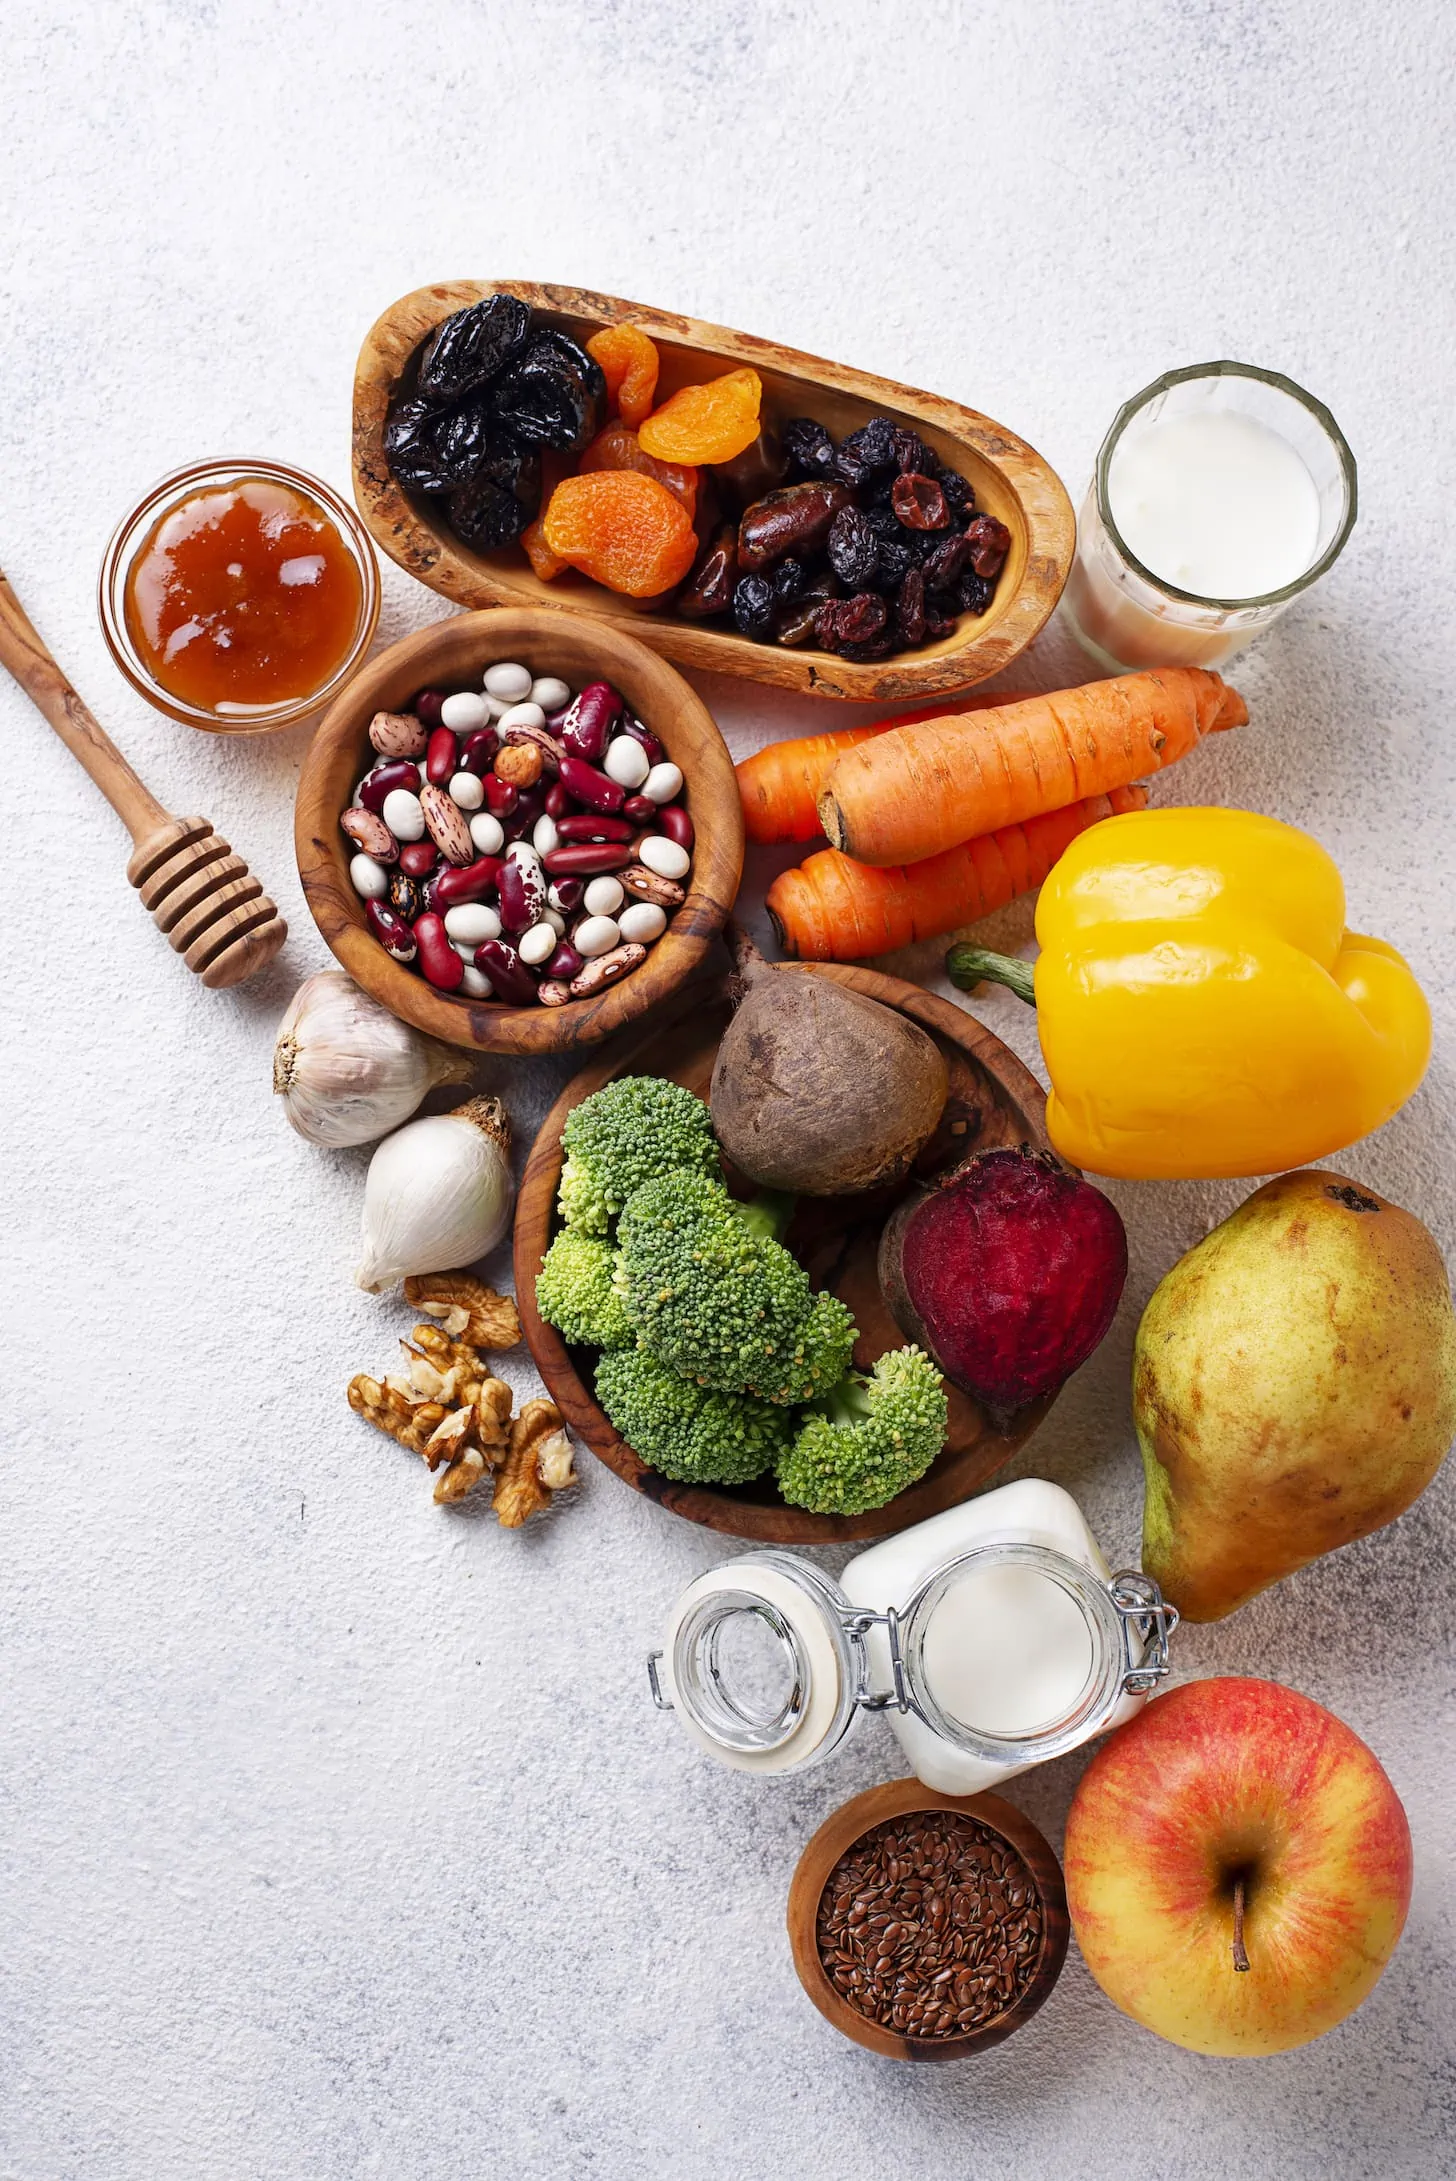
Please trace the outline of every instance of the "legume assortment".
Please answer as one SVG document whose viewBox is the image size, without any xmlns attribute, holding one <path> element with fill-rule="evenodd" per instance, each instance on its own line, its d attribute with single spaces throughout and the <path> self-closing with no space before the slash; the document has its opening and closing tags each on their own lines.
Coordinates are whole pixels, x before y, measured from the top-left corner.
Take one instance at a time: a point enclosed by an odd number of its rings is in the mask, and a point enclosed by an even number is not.
<svg viewBox="0 0 1456 2181">
<path fill-rule="evenodd" d="M 355 849 L 348 871 L 374 937 L 396 961 L 411 966 L 437 989 L 464 999 L 552 1007 L 594 994 L 638 968 L 685 898 L 694 844 L 694 824 L 682 801 L 684 778 L 650 728 L 632 715 L 618 691 L 600 679 L 573 693 L 568 684 L 513 661 L 489 666 L 480 692 L 424 689 L 407 712 L 375 714 L 368 735 L 379 760 L 359 782 L 339 824 Z"/>
</svg>

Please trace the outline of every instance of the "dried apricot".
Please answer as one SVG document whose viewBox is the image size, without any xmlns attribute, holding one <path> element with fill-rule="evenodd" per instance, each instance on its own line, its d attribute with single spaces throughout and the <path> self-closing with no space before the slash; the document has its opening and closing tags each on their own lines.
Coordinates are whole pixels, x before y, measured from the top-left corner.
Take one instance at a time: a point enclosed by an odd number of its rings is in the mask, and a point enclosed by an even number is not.
<svg viewBox="0 0 1456 2181">
<path fill-rule="evenodd" d="M 519 541 L 538 580 L 549 583 L 565 572 L 571 564 L 553 552 L 546 542 L 544 532 L 544 516 L 539 516 L 523 529 Z"/>
<path fill-rule="evenodd" d="M 641 328 L 629 323 L 607 327 L 588 341 L 585 347 L 604 372 L 609 399 L 627 425 L 638 425 L 651 411 L 659 370 L 659 358 L 656 346 Z"/>
<path fill-rule="evenodd" d="M 697 553 L 697 538 L 685 507 L 658 479 L 630 470 L 596 472 L 565 479 L 554 491 L 543 521 L 544 540 L 552 553 L 615 592 L 637 598 L 653 598 L 686 577 Z"/>
<path fill-rule="evenodd" d="M 758 373 L 745 367 L 708 382 L 683 387 L 643 422 L 638 433 L 642 447 L 656 459 L 697 465 L 731 461 L 758 437 L 762 388 Z"/>
<path fill-rule="evenodd" d="M 633 470 L 655 478 L 681 501 L 690 517 L 695 514 L 699 472 L 690 466 L 659 461 L 641 449 L 637 432 L 625 423 L 619 422 L 606 426 L 580 456 L 578 468 L 584 474 L 602 471 Z"/>
</svg>

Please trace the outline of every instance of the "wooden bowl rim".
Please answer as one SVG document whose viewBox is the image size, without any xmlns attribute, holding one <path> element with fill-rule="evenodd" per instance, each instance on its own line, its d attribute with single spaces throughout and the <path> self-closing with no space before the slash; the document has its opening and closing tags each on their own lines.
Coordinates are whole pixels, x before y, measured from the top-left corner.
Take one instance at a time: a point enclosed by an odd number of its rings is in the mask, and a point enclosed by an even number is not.
<svg viewBox="0 0 1456 2181">
<path fill-rule="evenodd" d="M 443 1042 L 482 1052 L 541 1054 L 597 1043 L 645 1014 L 693 976 L 731 910 L 741 877 L 745 842 L 742 807 L 732 758 L 706 703 L 670 662 L 616 625 L 514 605 L 448 616 L 394 643 L 374 656 L 330 705 L 308 746 L 295 795 L 295 853 L 305 898 L 321 935 L 344 970 L 391 1013 Z M 691 724 L 697 739 L 694 749 L 675 748 L 695 815 L 696 836 L 688 895 L 640 967 L 604 993 L 554 1009 L 466 1002 L 442 993 L 386 954 L 369 931 L 348 878 L 349 853 L 324 779 L 343 738 L 359 736 L 389 687 L 406 669 L 416 688 L 429 683 L 435 661 L 465 651 L 559 646 L 568 627 L 588 644 L 603 673 L 639 703 L 629 684 L 657 686 L 642 713 L 673 712 L 662 739 L 672 745 L 679 723 Z"/>
<path fill-rule="evenodd" d="M 834 1810 L 805 1845 L 791 1881 L 785 1917 L 796 1971 L 809 1998 L 826 2020 L 854 2042 L 887 2058 L 918 2061 L 968 2058 L 1005 2040 L 1038 2011 L 1060 1978 L 1070 1936 L 1064 1878 L 1054 1850 L 1034 1822 L 1016 1806 L 992 1790 L 965 1797 L 945 1794 L 912 1777 L 874 1786 Z M 962 2036 L 920 2041 L 870 2021 L 842 2000 L 824 1970 L 817 1945 L 817 1911 L 829 1876 L 841 1857 L 865 1834 L 893 1818 L 931 1809 L 963 1813 L 1000 1835 L 1025 1862 L 1037 1886 L 1043 1906 L 1042 1942 L 1036 1972 L 1025 1994 L 1000 2014 Z"/>
<path fill-rule="evenodd" d="M 753 335 L 590 290 L 549 283 L 505 280 L 434 282 L 396 299 L 374 322 L 360 347 L 353 393 L 353 484 L 362 518 L 383 550 L 430 588 L 471 607 L 529 598 L 543 610 L 587 612 L 594 619 L 636 627 L 649 645 L 681 664 L 841 700 L 894 702 L 958 691 L 1001 671 L 1020 655 L 1048 620 L 1065 585 L 1076 544 L 1076 520 L 1066 488 L 1044 457 L 1010 429 L 963 404 Z M 1020 585 L 983 620 L 961 615 L 956 635 L 923 652 L 897 654 L 882 662 L 856 663 L 822 652 L 762 645 L 708 626 L 611 605 L 581 592 L 560 603 L 521 589 L 490 562 L 462 551 L 442 521 L 437 527 L 396 485 L 383 455 L 382 436 L 389 395 L 426 334 L 450 312 L 504 290 L 544 313 L 596 320 L 602 327 L 629 320 L 662 342 L 803 379 L 941 432 L 957 441 L 999 476 L 1025 530 L 1025 560 Z"/>
<path fill-rule="evenodd" d="M 612 1425 L 578 1371 L 566 1342 L 535 1308 L 535 1282 L 541 1259 L 532 1237 L 554 1232 L 555 1199 L 563 1158 L 560 1139 L 566 1117 L 583 1099 L 619 1074 L 630 1073 L 641 1048 L 691 1011 L 723 1002 L 728 980 L 715 976 L 679 988 L 667 1013 L 660 1009 L 631 1042 L 597 1055 L 565 1086 L 539 1128 L 518 1190 L 513 1241 L 514 1282 L 524 1340 L 549 1395 L 568 1411 L 572 1429 L 599 1461 L 627 1483 L 689 1521 L 762 1544 L 831 1545 L 885 1538 L 975 1494 L 984 1478 L 947 1493 L 948 1478 L 934 1479 L 935 1471 L 881 1508 L 856 1516 L 822 1515 L 781 1503 L 739 1500 L 730 1488 L 672 1483 L 642 1461 Z M 1023 1063 L 976 1016 L 921 987 L 856 965 L 795 962 L 772 966 L 828 977 L 909 1016 L 977 1061 L 1026 1118 L 1025 1141 L 1037 1149 L 1050 1150 L 1044 1119 L 1045 1092 Z M 1011 1433 L 1000 1434 L 1009 1456 L 1040 1426 L 1056 1398 L 1055 1392 L 1021 1412 Z"/>
</svg>

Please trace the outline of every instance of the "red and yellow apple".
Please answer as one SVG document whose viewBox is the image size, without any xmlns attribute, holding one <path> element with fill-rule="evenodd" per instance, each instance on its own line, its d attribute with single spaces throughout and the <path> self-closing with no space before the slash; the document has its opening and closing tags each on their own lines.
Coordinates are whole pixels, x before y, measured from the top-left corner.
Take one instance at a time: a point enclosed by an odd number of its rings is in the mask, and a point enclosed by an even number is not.
<svg viewBox="0 0 1456 2181">
<path fill-rule="evenodd" d="M 1298 2047 L 1334 2027 L 1366 1999 L 1395 1949 L 1407 1915 L 1412 1881 L 1411 1839 L 1404 1808 L 1373 1752 L 1333 1714 L 1294 1690 L 1257 1678 L 1214 1678 L 1187 1684 L 1154 1701 L 1105 1743 L 1086 1771 L 1072 1801 L 1066 1830 L 1065 1878 L 1073 1932 L 1090 1971 L 1107 1996 L 1133 2019 L 1181 2047 L 1215 2056 L 1266 2055 Z"/>
</svg>

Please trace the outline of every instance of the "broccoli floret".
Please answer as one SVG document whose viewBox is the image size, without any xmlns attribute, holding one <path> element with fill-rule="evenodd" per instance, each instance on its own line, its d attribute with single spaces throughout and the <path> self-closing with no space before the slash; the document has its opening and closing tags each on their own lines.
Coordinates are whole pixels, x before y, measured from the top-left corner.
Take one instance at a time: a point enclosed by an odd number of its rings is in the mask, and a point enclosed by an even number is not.
<svg viewBox="0 0 1456 2181">
<path fill-rule="evenodd" d="M 855 1337 L 855 1325 L 846 1307 L 831 1295 L 815 1296 L 803 1268 L 773 1235 L 787 1220 L 791 1199 L 767 1200 L 751 1206 L 736 1206 L 719 1181 L 681 1172 L 659 1177 L 633 1193 L 621 1217 L 618 1280 L 643 1348 L 697 1384 L 786 1404 L 805 1400 L 833 1386 L 847 1366 Z"/>
<path fill-rule="evenodd" d="M 808 1417 L 777 1472 L 783 1498 L 817 1513 L 855 1515 L 881 1506 L 919 1480 L 942 1450 L 948 1427 L 947 1397 L 939 1371 L 922 1351 L 912 1345 L 879 1358 L 869 1379 L 849 1374 Z"/>
<path fill-rule="evenodd" d="M 558 1233 L 547 1253 L 536 1282 L 536 1304 L 543 1318 L 558 1329 L 570 1344 L 589 1344 L 603 1349 L 635 1346 L 636 1333 L 628 1317 L 622 1295 L 614 1284 L 615 1252 L 609 1243 L 569 1226 Z"/>
<path fill-rule="evenodd" d="M 748 1395 L 710 1390 L 683 1378 L 639 1349 L 613 1351 L 600 1357 L 596 1377 L 597 1397 L 614 1425 L 645 1463 L 673 1481 L 737 1485 L 762 1475 L 788 1452 L 793 1423 L 788 1411 Z"/>
<path fill-rule="evenodd" d="M 562 1219 L 585 1232 L 606 1236 L 628 1197 L 648 1179 L 680 1169 L 717 1176 L 720 1162 L 707 1106 L 680 1085 L 658 1077 L 630 1076 L 614 1080 L 582 1102 L 568 1117 L 561 1135 L 566 1156 L 558 1199 Z"/>
</svg>

